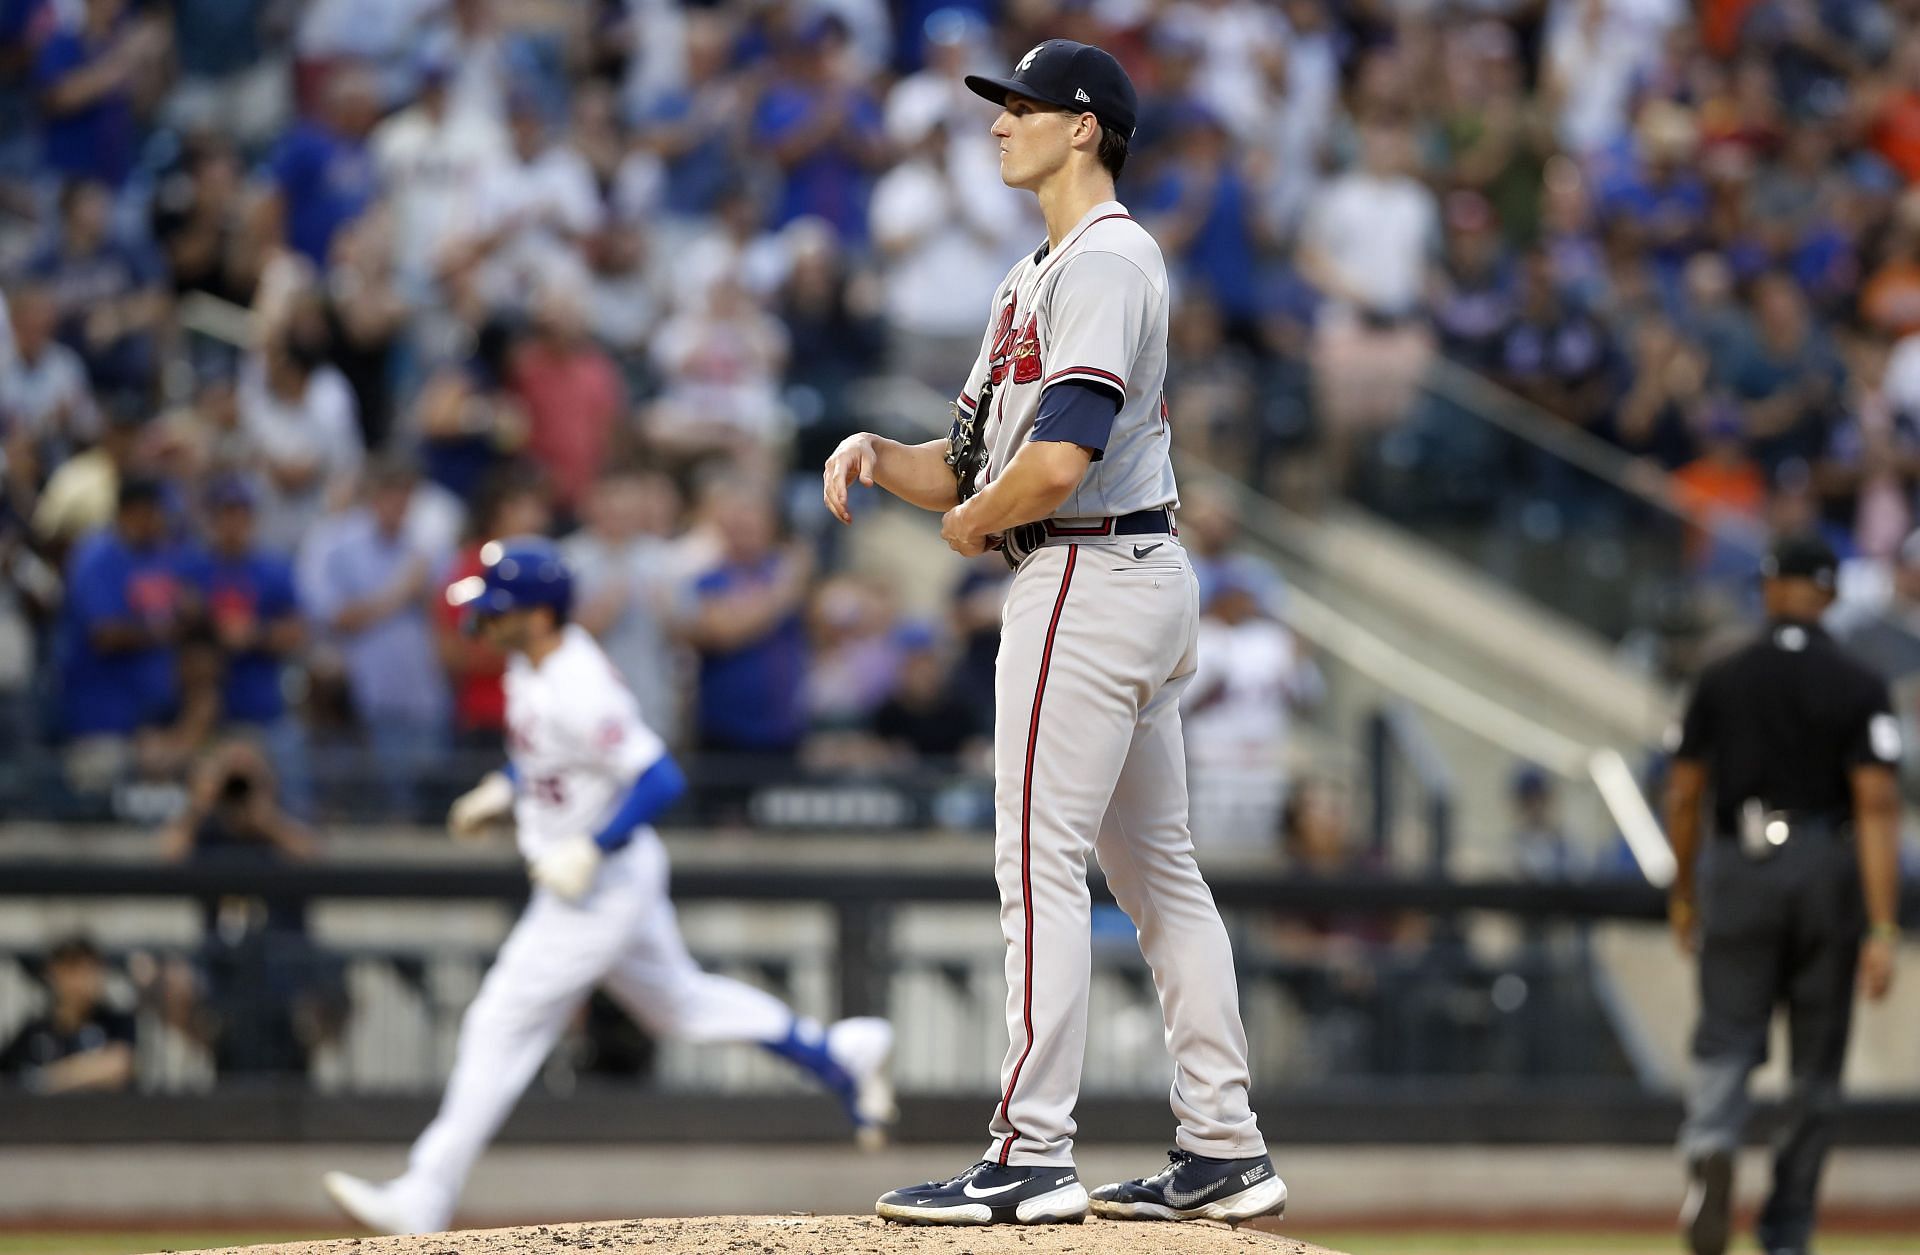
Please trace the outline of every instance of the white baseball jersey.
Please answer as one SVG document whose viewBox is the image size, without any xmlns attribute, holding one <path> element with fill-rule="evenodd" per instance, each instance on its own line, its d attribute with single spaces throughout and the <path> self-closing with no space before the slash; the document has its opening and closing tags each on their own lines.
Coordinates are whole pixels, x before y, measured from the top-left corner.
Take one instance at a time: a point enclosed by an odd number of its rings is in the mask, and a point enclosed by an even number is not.
<svg viewBox="0 0 1920 1255">
<path fill-rule="evenodd" d="M 1116 200 L 1097 204 L 1055 248 L 1044 247 L 1020 260 L 998 287 L 983 345 L 957 404 L 970 415 L 986 381 L 993 381 L 992 413 L 985 417 L 984 436 L 992 455 L 978 483 L 983 488 L 1002 472 L 1032 433 L 1046 386 L 1076 380 L 1110 389 L 1123 398 L 1105 449 L 1053 517 L 1074 519 L 1113 515 L 1177 504 L 1164 395 L 1170 294 L 1164 261 L 1157 243 Z"/>
<path fill-rule="evenodd" d="M 664 742 L 642 721 L 637 702 L 595 640 L 579 625 L 568 625 L 561 645 L 537 667 L 517 653 L 510 659 L 504 679 L 509 755 L 520 779 L 514 810 L 521 855 L 532 860 L 554 841 L 597 834 L 626 795 L 634 781 L 665 754 Z"/>
</svg>

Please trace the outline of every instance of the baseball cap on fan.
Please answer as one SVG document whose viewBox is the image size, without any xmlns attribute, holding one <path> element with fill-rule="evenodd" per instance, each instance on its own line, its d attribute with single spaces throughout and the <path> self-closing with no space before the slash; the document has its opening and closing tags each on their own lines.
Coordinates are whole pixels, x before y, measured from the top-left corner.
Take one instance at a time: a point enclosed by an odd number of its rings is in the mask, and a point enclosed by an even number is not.
<svg viewBox="0 0 1920 1255">
<path fill-rule="evenodd" d="M 1092 112 L 1105 125 L 1131 139 L 1136 125 L 1137 101 L 1135 90 L 1123 68 L 1112 55 L 1097 47 L 1065 39 L 1052 39 L 1035 46 L 1018 62 L 1011 77 L 965 76 L 965 86 L 985 99 L 1004 106 L 1008 95 L 1014 94 L 1072 111 Z"/>
</svg>

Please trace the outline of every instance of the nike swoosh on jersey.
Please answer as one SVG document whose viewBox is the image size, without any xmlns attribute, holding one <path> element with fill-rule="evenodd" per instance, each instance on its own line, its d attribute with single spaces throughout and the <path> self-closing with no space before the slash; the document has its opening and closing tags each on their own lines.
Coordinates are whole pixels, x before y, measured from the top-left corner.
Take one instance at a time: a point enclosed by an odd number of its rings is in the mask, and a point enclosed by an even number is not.
<svg viewBox="0 0 1920 1255">
<path fill-rule="evenodd" d="M 1150 545 L 1144 546 L 1135 546 L 1132 551 L 1133 556 L 1136 560 L 1144 558 L 1155 550 L 1161 547 L 1164 542 L 1161 542 Z"/>
<path fill-rule="evenodd" d="M 1014 1189 L 1026 1182 L 1020 1181 L 1015 1181 L 1004 1185 L 988 1188 L 980 1188 L 969 1182 L 962 1188 L 968 1198 L 981 1199 L 992 1197 Z"/>
</svg>

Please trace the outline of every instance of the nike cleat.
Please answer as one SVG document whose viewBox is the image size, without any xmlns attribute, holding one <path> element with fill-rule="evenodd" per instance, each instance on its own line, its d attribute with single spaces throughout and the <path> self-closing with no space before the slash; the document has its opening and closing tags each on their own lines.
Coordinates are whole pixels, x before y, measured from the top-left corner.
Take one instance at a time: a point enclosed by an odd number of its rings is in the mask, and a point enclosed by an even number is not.
<svg viewBox="0 0 1920 1255">
<path fill-rule="evenodd" d="M 982 1160 L 952 1179 L 892 1191 L 878 1200 L 875 1212 L 884 1219 L 903 1223 L 964 1225 L 1081 1223 L 1089 1207 L 1087 1194 L 1072 1166 L 1005 1166 Z"/>
<path fill-rule="evenodd" d="M 1260 1216 L 1284 1214 L 1288 1193 L 1267 1155 L 1229 1160 L 1207 1158 L 1176 1149 L 1169 1152 L 1169 1165 L 1153 1177 L 1101 1186 L 1091 1193 L 1091 1209 L 1095 1215 L 1111 1220 L 1214 1220 L 1235 1223 Z"/>
</svg>

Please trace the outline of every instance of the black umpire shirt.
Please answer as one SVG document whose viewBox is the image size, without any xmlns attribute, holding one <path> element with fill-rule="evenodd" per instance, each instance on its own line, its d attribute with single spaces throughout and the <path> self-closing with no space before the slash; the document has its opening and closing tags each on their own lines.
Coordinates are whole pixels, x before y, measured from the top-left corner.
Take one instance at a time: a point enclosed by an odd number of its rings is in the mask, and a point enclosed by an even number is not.
<svg viewBox="0 0 1920 1255">
<path fill-rule="evenodd" d="M 1715 837 L 1737 835 L 1739 812 L 1746 799 L 1757 798 L 1769 809 L 1844 822 L 1852 813 L 1850 769 L 1863 765 L 1897 766 L 1902 739 L 1884 680 L 1847 655 L 1819 625 L 1775 620 L 1755 641 L 1705 669 L 1684 716 L 1676 758 L 1705 763 L 1713 799 Z"/>
</svg>

